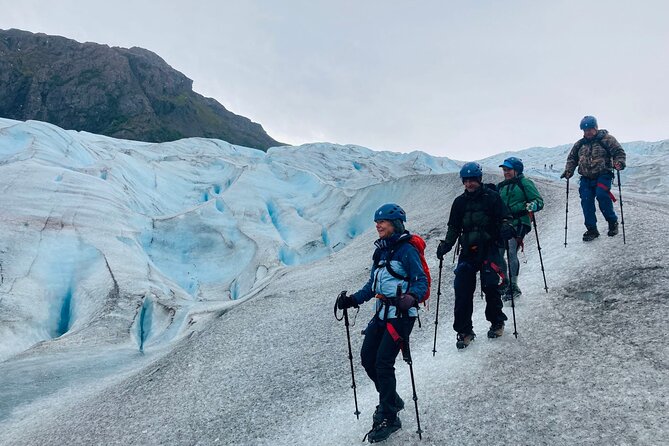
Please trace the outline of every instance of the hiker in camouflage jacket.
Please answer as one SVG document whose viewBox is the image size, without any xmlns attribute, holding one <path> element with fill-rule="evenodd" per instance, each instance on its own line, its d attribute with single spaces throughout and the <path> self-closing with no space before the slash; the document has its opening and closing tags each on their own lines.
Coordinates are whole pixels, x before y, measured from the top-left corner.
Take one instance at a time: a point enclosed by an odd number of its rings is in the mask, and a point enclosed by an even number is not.
<svg viewBox="0 0 669 446">
<path fill-rule="evenodd" d="M 587 231 L 583 235 L 583 241 L 590 241 L 599 236 L 595 206 L 595 198 L 597 201 L 601 212 L 608 223 L 608 236 L 614 236 L 618 234 L 618 219 L 613 207 L 614 196 L 610 191 L 614 175 L 613 169 L 620 171 L 626 167 L 626 155 L 623 148 L 614 137 L 605 130 L 599 130 L 596 119 L 592 116 L 585 116 L 581 121 L 580 127 L 585 136 L 575 143 L 568 156 L 564 171 L 560 177 L 569 179 L 573 176 L 576 166 L 581 177 L 579 183 L 579 193 Z"/>
<path fill-rule="evenodd" d="M 520 270 L 520 263 L 518 257 L 518 250 L 522 248 L 524 236 L 531 231 L 531 222 L 530 213 L 538 212 L 543 208 L 544 202 L 533 181 L 523 175 L 524 166 L 521 159 L 514 157 L 506 158 L 500 166 L 503 170 L 505 180 L 498 184 L 498 191 L 502 200 L 510 210 L 513 218 L 511 223 L 515 231 L 515 237 L 509 240 L 509 249 L 508 254 L 511 271 L 510 283 L 507 283 L 501 291 L 503 301 L 510 301 L 512 296 L 516 300 L 522 293 L 518 285 L 518 278 Z M 504 254 L 504 248 L 502 248 L 502 257 Z"/>
</svg>

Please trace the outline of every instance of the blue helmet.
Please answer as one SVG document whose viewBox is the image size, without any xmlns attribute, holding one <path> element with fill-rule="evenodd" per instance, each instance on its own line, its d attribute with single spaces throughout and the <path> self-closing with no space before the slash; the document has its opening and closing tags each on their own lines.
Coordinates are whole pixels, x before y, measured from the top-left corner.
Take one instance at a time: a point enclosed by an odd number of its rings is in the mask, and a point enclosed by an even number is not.
<svg viewBox="0 0 669 446">
<path fill-rule="evenodd" d="M 590 129 L 592 128 L 597 129 L 598 127 L 597 121 L 595 117 L 591 116 L 584 116 L 580 123 L 580 129 L 583 130 Z"/>
<path fill-rule="evenodd" d="M 524 165 L 523 164 L 522 159 L 515 157 L 510 157 L 504 160 L 504 162 L 498 167 L 505 167 L 509 169 L 515 170 L 518 175 L 522 173 L 524 169 Z"/>
<path fill-rule="evenodd" d="M 402 222 L 406 222 L 406 214 L 404 210 L 398 205 L 394 203 L 388 203 L 381 206 L 375 213 L 374 217 L 374 221 L 385 220 L 391 221 L 398 219 L 402 221 Z"/>
<path fill-rule="evenodd" d="M 475 162 L 466 162 L 462 167 L 460 171 L 460 176 L 462 180 L 469 178 L 478 178 L 480 182 L 482 178 L 482 169 L 481 165 Z"/>
</svg>

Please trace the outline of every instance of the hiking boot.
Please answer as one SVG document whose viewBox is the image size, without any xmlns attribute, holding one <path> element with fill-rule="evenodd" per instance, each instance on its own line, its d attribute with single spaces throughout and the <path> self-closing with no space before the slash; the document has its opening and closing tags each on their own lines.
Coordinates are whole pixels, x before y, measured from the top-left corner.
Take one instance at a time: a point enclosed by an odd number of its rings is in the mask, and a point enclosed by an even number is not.
<svg viewBox="0 0 669 446">
<path fill-rule="evenodd" d="M 387 439 L 390 435 L 398 430 L 402 428 L 400 419 L 397 416 L 393 419 L 384 418 L 378 425 L 373 426 L 372 430 L 366 434 L 363 440 L 363 442 L 366 438 L 369 443 L 375 443 L 383 441 Z"/>
<path fill-rule="evenodd" d="M 503 335 L 504 331 L 504 322 L 501 322 L 492 324 L 487 334 L 488 338 L 492 338 L 491 339 L 495 338 L 500 337 Z"/>
<path fill-rule="evenodd" d="M 516 283 L 513 283 L 511 288 L 512 288 L 513 297 L 514 299 L 518 299 L 522 294 L 522 292 Z"/>
<path fill-rule="evenodd" d="M 476 335 L 472 330 L 470 333 L 458 333 L 456 339 L 457 339 L 456 343 L 456 347 L 459 349 L 463 349 L 465 348 L 475 339 Z"/>
<path fill-rule="evenodd" d="M 583 241 L 591 241 L 598 237 L 600 235 L 597 229 L 598 228 L 589 228 L 583 235 Z"/>
<path fill-rule="evenodd" d="M 618 233 L 618 222 L 616 221 L 614 222 L 609 222 L 608 225 L 608 230 L 607 235 L 611 237 L 617 235 Z"/>
<path fill-rule="evenodd" d="M 373 428 L 380 424 L 384 418 L 383 414 L 379 412 L 379 405 L 377 405 L 375 410 L 373 414 Z M 404 401 L 398 396 L 400 395 L 396 395 L 395 406 L 398 412 L 404 409 L 405 405 Z"/>
</svg>

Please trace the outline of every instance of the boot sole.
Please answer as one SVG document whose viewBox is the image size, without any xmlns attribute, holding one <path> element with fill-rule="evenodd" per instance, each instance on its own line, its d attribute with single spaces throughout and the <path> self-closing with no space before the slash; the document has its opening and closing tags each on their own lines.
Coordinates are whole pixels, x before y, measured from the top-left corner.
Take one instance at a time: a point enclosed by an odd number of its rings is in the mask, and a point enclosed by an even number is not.
<svg viewBox="0 0 669 446">
<path fill-rule="evenodd" d="M 461 350 L 464 349 L 470 345 L 474 340 L 473 338 L 469 343 L 465 343 L 464 341 L 457 341 L 456 343 L 456 347 Z"/>
<path fill-rule="evenodd" d="M 393 430 L 386 436 L 384 438 L 374 439 L 368 437 L 368 442 L 371 443 L 377 443 L 382 442 L 386 440 L 392 436 L 393 434 L 401 429 L 401 425 Z"/>
</svg>

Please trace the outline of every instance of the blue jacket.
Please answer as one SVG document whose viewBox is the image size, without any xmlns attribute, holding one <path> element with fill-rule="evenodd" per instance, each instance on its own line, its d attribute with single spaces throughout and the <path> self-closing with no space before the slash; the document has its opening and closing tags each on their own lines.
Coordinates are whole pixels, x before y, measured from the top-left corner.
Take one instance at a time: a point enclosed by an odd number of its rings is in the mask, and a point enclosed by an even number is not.
<svg viewBox="0 0 669 446">
<path fill-rule="evenodd" d="M 374 261 L 368 282 L 358 291 L 352 295 L 354 301 L 358 304 L 368 301 L 378 294 L 393 298 L 397 295 L 397 285 L 401 284 L 403 293 L 409 293 L 415 296 L 418 300 L 422 299 L 427 290 L 427 278 L 422 266 L 418 252 L 407 240 L 412 236 L 407 230 L 402 235 L 394 234 L 387 239 L 380 239 L 375 242 L 376 248 L 374 258 L 379 259 L 378 264 Z M 379 318 L 384 320 L 386 311 L 383 299 L 376 299 L 375 311 Z M 389 302 L 388 311 L 388 319 L 397 318 L 397 308 Z M 401 276 L 408 277 L 408 281 L 394 277 L 385 266 L 388 260 L 393 271 Z M 408 315 L 415 318 L 418 314 L 418 309 L 414 307 L 409 310 Z M 392 259 L 387 259 L 392 248 L 396 248 Z"/>
</svg>

